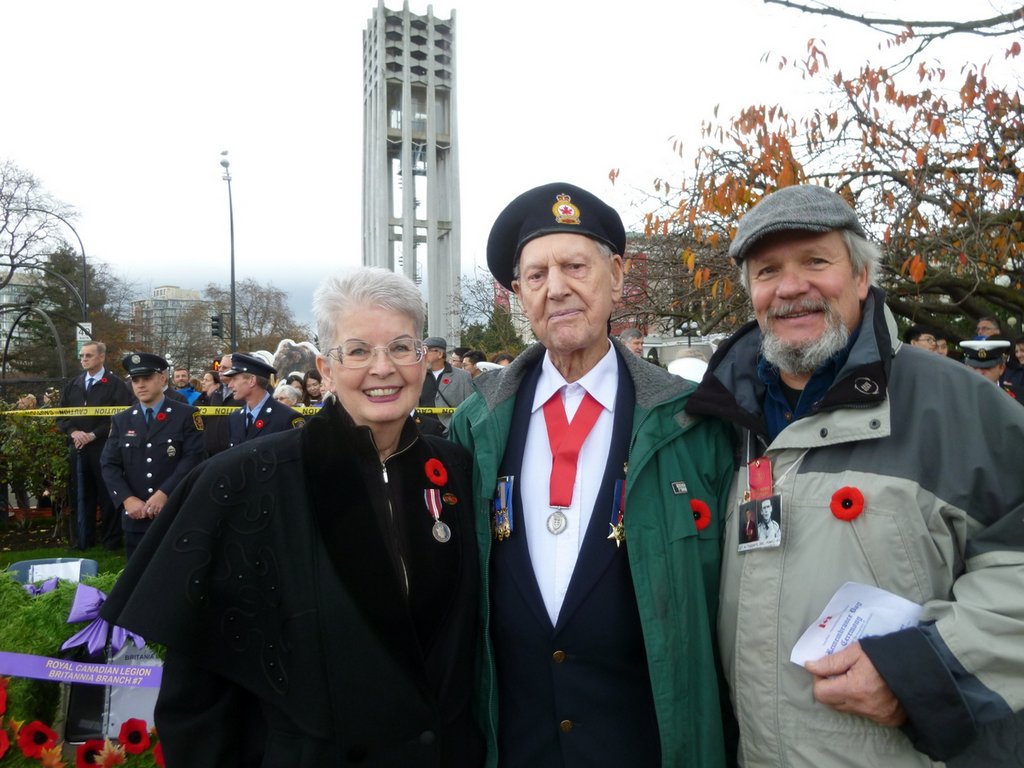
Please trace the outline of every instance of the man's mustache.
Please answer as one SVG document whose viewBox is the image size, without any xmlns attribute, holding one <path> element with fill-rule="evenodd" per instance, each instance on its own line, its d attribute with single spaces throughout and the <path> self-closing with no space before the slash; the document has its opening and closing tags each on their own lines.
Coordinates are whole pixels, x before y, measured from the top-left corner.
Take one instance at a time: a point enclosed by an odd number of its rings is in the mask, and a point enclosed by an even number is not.
<svg viewBox="0 0 1024 768">
<path fill-rule="evenodd" d="M 782 316 L 807 312 L 815 312 L 820 311 L 826 313 L 829 317 L 834 313 L 830 303 L 822 299 L 805 299 L 775 307 L 769 310 L 766 317 L 769 320 L 775 319 Z"/>
</svg>

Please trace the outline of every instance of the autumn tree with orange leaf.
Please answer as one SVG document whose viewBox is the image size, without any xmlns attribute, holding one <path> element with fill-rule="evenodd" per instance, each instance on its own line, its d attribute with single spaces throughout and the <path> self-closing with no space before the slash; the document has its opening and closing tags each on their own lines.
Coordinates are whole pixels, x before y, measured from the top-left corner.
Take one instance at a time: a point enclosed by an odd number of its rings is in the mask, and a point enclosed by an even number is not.
<svg viewBox="0 0 1024 768">
<path fill-rule="evenodd" d="M 738 313 L 724 254 L 739 217 L 766 194 L 785 185 L 815 183 L 834 189 L 855 206 L 864 225 L 883 246 L 884 260 L 879 277 L 893 312 L 905 322 L 920 322 L 957 339 L 972 335 L 976 317 L 997 315 L 1012 334 L 1019 334 L 1024 313 L 1024 135 L 1019 82 L 1001 85 L 989 73 L 1021 55 L 1022 7 L 981 21 L 946 22 L 866 19 L 826 6 L 807 7 L 791 0 L 765 0 L 796 9 L 848 17 L 880 31 L 885 55 L 896 59 L 892 66 L 864 64 L 852 74 L 832 70 L 823 44 L 811 39 L 805 57 L 793 63 L 780 58 L 778 68 L 796 67 L 803 77 L 827 85 L 824 105 L 798 117 L 781 105 L 752 105 L 724 123 L 715 117 L 701 126 L 708 144 L 699 152 L 693 176 L 662 215 L 650 215 L 647 224 L 651 239 L 676 238 L 676 269 L 685 273 L 685 286 L 678 294 L 691 304 L 700 297 L 706 310 L 703 327 L 710 331 L 713 318 L 722 318 L 722 331 Z M 924 57 L 928 42 L 963 33 L 993 38 L 987 60 L 950 68 Z M 657 182 L 656 191 L 665 193 L 664 182 Z"/>
</svg>

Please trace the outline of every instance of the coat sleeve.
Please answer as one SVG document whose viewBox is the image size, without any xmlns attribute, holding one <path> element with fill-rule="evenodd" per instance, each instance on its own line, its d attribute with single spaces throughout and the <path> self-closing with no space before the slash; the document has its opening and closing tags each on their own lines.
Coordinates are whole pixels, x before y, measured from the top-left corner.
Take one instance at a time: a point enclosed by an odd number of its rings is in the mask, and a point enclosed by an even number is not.
<svg viewBox="0 0 1024 768">
<path fill-rule="evenodd" d="M 862 648 L 907 712 L 908 722 L 904 729 L 916 749 L 940 761 L 960 753 L 988 726 L 1024 709 L 1024 490 L 1024 474 L 1020 467 L 1020 446 L 1024 444 L 1024 409 L 994 388 L 973 402 L 971 418 L 985 430 L 981 440 L 969 447 L 970 461 L 953 460 L 947 471 L 958 472 L 961 464 L 972 469 L 963 477 L 971 502 L 949 524 L 965 533 L 959 554 L 964 562 L 948 596 L 925 603 L 922 625 L 886 636 L 861 639 Z"/>
<path fill-rule="evenodd" d="M 171 766 L 189 766 L 193 768 L 240 768 L 253 764 L 253 756 L 261 753 L 264 734 L 253 727 L 262 720 L 258 712 L 259 704 L 249 693 L 214 673 L 193 663 L 187 655 L 168 649 L 164 663 L 162 680 L 155 711 L 155 722 L 163 744 L 165 763 Z"/>
<path fill-rule="evenodd" d="M 75 385 L 76 377 L 73 377 L 64 387 L 59 404 L 60 408 L 71 407 L 74 405 L 71 400 L 72 395 L 72 391 Z M 66 416 L 56 418 L 56 424 L 58 428 L 69 437 L 76 428 L 71 418 Z"/>
<path fill-rule="evenodd" d="M 121 427 L 111 417 L 109 438 L 104 445 L 101 457 L 101 473 L 109 495 L 116 509 L 120 509 L 126 499 L 134 494 L 124 478 L 124 468 L 123 456 L 120 449 L 120 441 Z"/>
</svg>

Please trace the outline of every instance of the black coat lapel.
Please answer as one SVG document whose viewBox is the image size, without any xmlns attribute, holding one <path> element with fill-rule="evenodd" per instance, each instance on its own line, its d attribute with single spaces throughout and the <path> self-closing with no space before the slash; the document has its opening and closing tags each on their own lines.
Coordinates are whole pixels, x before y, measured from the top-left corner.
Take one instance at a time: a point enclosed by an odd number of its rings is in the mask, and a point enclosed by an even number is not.
<svg viewBox="0 0 1024 768">
<path fill-rule="evenodd" d="M 541 371 L 540 362 L 525 374 L 517 393 L 513 416 L 504 456 L 501 464 L 500 475 L 510 475 L 514 477 L 512 502 L 513 532 L 508 539 L 492 544 L 492 564 L 501 568 L 523 596 L 524 600 L 542 626 L 553 629 L 539 588 L 529 552 L 521 492 L 522 461 L 531 414 L 531 409 Z"/>
</svg>

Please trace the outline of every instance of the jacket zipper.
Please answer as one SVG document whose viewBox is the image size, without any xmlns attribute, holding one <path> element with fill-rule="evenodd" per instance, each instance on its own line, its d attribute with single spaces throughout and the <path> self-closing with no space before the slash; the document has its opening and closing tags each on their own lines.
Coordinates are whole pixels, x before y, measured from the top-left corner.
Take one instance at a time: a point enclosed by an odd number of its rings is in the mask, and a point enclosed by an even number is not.
<svg viewBox="0 0 1024 768">
<path fill-rule="evenodd" d="M 386 463 L 391 459 L 407 451 L 417 440 L 413 439 L 408 445 L 392 454 L 380 463 L 385 490 L 385 496 L 387 503 L 388 522 L 390 530 L 395 531 L 396 527 L 395 511 L 392 502 Z M 407 565 L 400 547 L 396 544 L 396 553 L 401 573 L 403 596 L 408 600 L 410 588 Z"/>
</svg>

